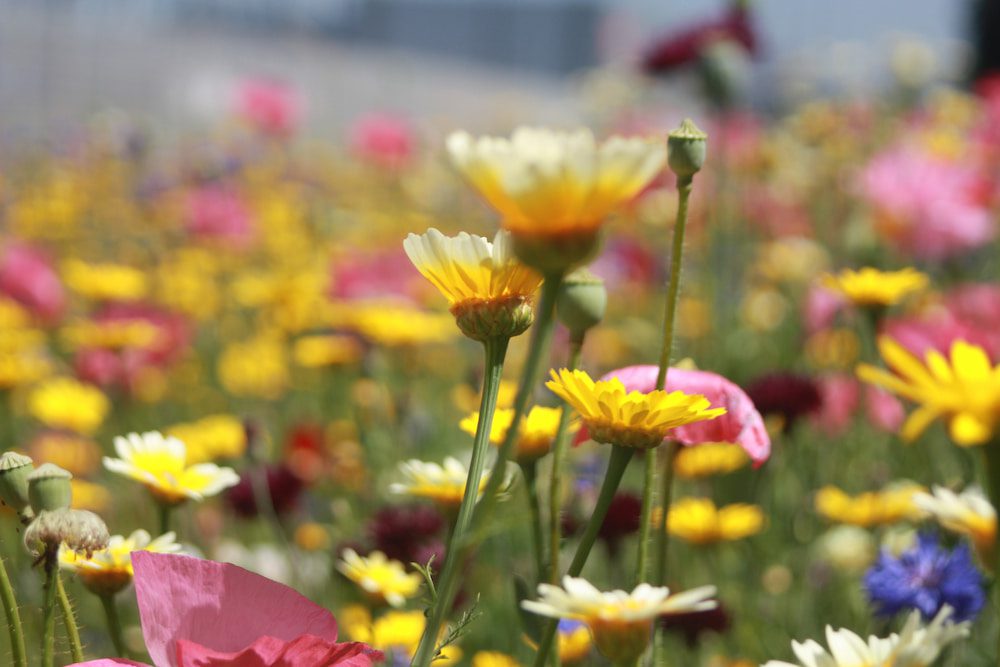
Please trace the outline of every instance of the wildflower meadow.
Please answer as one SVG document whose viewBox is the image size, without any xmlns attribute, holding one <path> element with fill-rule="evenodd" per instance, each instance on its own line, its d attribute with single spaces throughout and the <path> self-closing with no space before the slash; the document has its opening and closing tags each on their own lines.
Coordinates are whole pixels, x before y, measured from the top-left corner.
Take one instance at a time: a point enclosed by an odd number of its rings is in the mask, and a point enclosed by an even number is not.
<svg viewBox="0 0 1000 667">
<path fill-rule="evenodd" d="M 898 77 L 868 96 L 812 96 L 768 111 L 740 101 L 738 64 L 752 56 L 755 39 L 739 8 L 662 44 L 628 74 L 626 97 L 596 94 L 626 74 L 588 74 L 591 117 L 573 126 L 538 125 L 530 114 L 444 123 L 374 109 L 333 141 L 312 136 L 303 124 L 311 92 L 273 78 L 252 75 L 235 87 L 224 118 L 169 133 L 120 113 L 97 115 L 68 140 L 5 150 L 0 159 L 0 596 L 0 664 L 15 667 L 150 665 L 154 667 L 515 666 L 725 667 L 980 667 L 1000 665 L 997 513 L 1000 488 L 1000 79 L 984 77 L 969 85 Z M 686 67 L 703 86 L 694 100 L 672 102 L 661 72 Z"/>
</svg>

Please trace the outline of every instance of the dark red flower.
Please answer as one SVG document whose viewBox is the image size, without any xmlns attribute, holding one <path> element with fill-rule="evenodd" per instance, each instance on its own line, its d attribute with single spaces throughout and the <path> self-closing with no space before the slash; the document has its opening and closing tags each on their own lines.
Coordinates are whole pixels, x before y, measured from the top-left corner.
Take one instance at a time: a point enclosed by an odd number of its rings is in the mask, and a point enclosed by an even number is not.
<svg viewBox="0 0 1000 667">
<path fill-rule="evenodd" d="M 375 514 L 368 527 L 369 533 L 375 548 L 383 552 L 389 557 L 405 563 L 414 562 L 425 563 L 431 553 L 437 553 L 433 547 L 439 543 L 438 536 L 444 525 L 444 520 L 434 508 L 425 505 L 386 506 Z"/>
<path fill-rule="evenodd" d="M 658 620 L 661 627 L 682 636 L 689 648 L 696 647 L 702 634 L 713 632 L 721 634 L 727 632 L 730 626 L 730 616 L 720 602 L 716 608 L 710 610 L 681 613 L 661 616 Z"/>
<path fill-rule="evenodd" d="M 617 493 L 613 498 L 609 506 L 607 514 L 598 532 L 598 536 L 604 543 L 610 555 L 615 556 L 618 552 L 622 540 L 638 531 L 641 521 L 641 513 L 642 505 L 641 500 L 636 494 L 626 491 Z"/>
<path fill-rule="evenodd" d="M 275 511 L 280 514 L 290 511 L 298 504 L 304 487 L 303 482 L 284 464 L 264 466 L 267 485 L 271 500 Z M 237 515 L 247 518 L 255 517 L 259 512 L 253 486 L 253 475 L 259 475 L 261 468 L 256 470 L 244 472 L 239 483 L 228 491 L 226 498 Z"/>
<path fill-rule="evenodd" d="M 642 59 L 642 69 L 651 74 L 663 73 L 697 60 L 707 46 L 717 40 L 724 39 L 733 41 L 741 45 L 751 54 L 756 53 L 758 46 L 758 39 L 750 18 L 750 11 L 738 3 L 719 16 L 690 26 L 680 31 L 667 34 L 657 39 L 648 49 Z"/>
<path fill-rule="evenodd" d="M 786 372 L 777 372 L 762 376 L 748 384 L 745 389 L 758 411 L 763 415 L 781 415 L 784 419 L 784 427 L 787 431 L 797 419 L 819 409 L 821 405 L 821 395 L 817 385 L 810 377 Z"/>
</svg>

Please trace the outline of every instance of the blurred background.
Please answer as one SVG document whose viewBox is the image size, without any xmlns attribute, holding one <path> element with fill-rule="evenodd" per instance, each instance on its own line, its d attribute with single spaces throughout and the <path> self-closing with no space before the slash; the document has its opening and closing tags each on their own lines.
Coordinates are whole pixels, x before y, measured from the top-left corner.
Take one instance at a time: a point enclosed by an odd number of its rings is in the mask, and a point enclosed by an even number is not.
<svg viewBox="0 0 1000 667">
<path fill-rule="evenodd" d="M 228 111 L 234 84 L 250 76 L 276 78 L 309 93 L 305 128 L 329 135 L 366 110 L 383 109 L 453 125 L 495 125 L 511 113 L 520 122 L 578 123 L 587 111 L 577 92 L 593 67 L 621 68 L 619 83 L 658 47 L 703 28 L 727 30 L 735 12 L 746 12 L 736 41 L 750 47 L 752 64 L 742 100 L 759 110 L 776 111 L 817 95 L 865 95 L 892 82 L 893 67 L 917 69 L 909 74 L 931 80 L 966 78 L 974 64 L 974 38 L 996 3 L 949 0 L 842 0 L 835 3 L 763 0 L 748 5 L 717 0 L 666 2 L 653 0 L 255 0 L 0 0 L 0 132 L 5 140 L 46 135 L 69 129 L 95 111 L 115 107 L 181 128 L 210 121 Z M 673 106 L 695 107 L 699 82 L 686 68 L 670 66 L 663 73 Z"/>
</svg>

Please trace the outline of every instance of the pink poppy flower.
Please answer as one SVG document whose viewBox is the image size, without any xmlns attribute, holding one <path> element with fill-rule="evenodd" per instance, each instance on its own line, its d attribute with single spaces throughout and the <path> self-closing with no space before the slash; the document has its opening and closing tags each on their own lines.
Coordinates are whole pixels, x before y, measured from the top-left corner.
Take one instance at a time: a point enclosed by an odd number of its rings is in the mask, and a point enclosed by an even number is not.
<svg viewBox="0 0 1000 667">
<path fill-rule="evenodd" d="M 770 456 L 771 442 L 761 416 L 748 396 L 740 387 L 718 374 L 706 371 L 671 368 L 668 372 L 666 390 L 704 395 L 714 407 L 725 407 L 727 413 L 713 420 L 698 422 L 676 428 L 671 433 L 671 438 L 685 445 L 689 446 L 713 442 L 725 442 L 737 444 L 745 450 L 756 466 L 763 464 Z M 623 383 L 627 391 L 638 391 L 647 393 L 655 389 L 658 367 L 654 365 L 638 365 L 615 370 L 603 376 L 602 380 L 617 378 Z"/>
<path fill-rule="evenodd" d="M 817 382 L 821 398 L 820 409 L 812 416 L 816 423 L 829 437 L 835 437 L 844 433 L 858 409 L 863 406 L 868 421 L 876 428 L 882 431 L 892 433 L 897 432 L 905 417 L 905 411 L 900 401 L 890 394 L 873 386 L 863 385 L 850 375 L 844 374 L 834 374 L 822 378 Z"/>
<path fill-rule="evenodd" d="M 824 330 L 832 326 L 838 314 L 847 304 L 843 296 L 818 284 L 810 285 L 805 301 L 803 311 L 803 318 L 806 330 L 811 334 Z"/>
<path fill-rule="evenodd" d="M 50 321 L 58 319 L 66 306 L 66 293 L 58 275 L 47 258 L 41 251 L 21 243 L 7 243 L 0 254 L 0 292 L 21 304 L 43 320 Z"/>
<path fill-rule="evenodd" d="M 187 197 L 187 231 L 197 238 L 215 240 L 235 249 L 245 248 L 253 241 L 254 229 L 251 212 L 238 193 L 228 187 L 217 185 L 209 185 L 194 190 Z"/>
<path fill-rule="evenodd" d="M 416 143 L 413 129 L 406 118 L 387 113 L 372 113 L 359 118 L 350 130 L 350 145 L 354 154 L 365 161 L 386 169 L 397 169 L 406 165 L 412 158 Z"/>
<path fill-rule="evenodd" d="M 300 123 L 303 112 L 303 102 L 297 90 L 290 85 L 280 81 L 262 79 L 248 79 L 239 85 L 235 94 L 234 106 L 236 113 L 263 134 L 280 137 L 292 134 Z"/>
<path fill-rule="evenodd" d="M 383 658 L 381 653 L 361 643 L 337 643 L 337 624 L 332 614 L 288 587 L 236 566 L 184 556 L 141 551 L 132 553 L 135 588 L 146 647 L 155 667 L 368 667 Z M 77 667 L 150 666 L 122 659 L 100 659 L 81 663 Z"/>
<path fill-rule="evenodd" d="M 884 236 L 920 259 L 941 260 L 984 245 L 996 236 L 997 228 L 987 204 L 988 195 L 983 174 L 963 163 L 953 163 L 907 148 L 894 148 L 877 155 L 860 174 L 860 190 L 877 211 L 879 228 Z"/>
<path fill-rule="evenodd" d="M 881 328 L 881 333 L 890 336 L 906 349 L 919 358 L 923 358 L 927 351 L 936 350 L 945 355 L 949 354 L 953 341 L 962 340 L 980 346 L 987 350 L 993 359 L 1000 359 L 1000 338 L 995 329 L 989 330 L 957 317 L 949 308 L 933 310 L 921 316 L 892 318 L 886 319 Z"/>
</svg>

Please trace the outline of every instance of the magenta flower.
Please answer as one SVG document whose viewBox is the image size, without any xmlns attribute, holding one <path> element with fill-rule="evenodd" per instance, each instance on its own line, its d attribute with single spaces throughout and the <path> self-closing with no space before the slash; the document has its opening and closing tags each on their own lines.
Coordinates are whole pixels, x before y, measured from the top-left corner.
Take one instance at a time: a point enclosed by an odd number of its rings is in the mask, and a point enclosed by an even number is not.
<svg viewBox="0 0 1000 667">
<path fill-rule="evenodd" d="M 297 90 L 289 84 L 279 81 L 260 78 L 262 79 L 249 79 L 241 83 L 237 89 L 234 102 L 236 113 L 263 134 L 280 137 L 292 134 L 300 123 L 303 112 L 303 102 Z"/>
<path fill-rule="evenodd" d="M 251 212 L 239 194 L 231 188 L 220 185 L 207 185 L 194 190 L 188 195 L 186 230 L 197 238 L 217 241 L 231 248 L 240 249 L 250 245 L 253 240 L 255 233 Z"/>
<path fill-rule="evenodd" d="M 833 374 L 820 379 L 817 384 L 821 398 L 821 405 L 818 411 L 813 414 L 813 418 L 828 436 L 833 437 L 841 435 L 849 426 L 856 412 L 862 406 L 870 423 L 879 430 L 891 433 L 897 432 L 905 418 L 905 411 L 900 401 L 890 394 L 874 386 L 861 384 L 856 378 L 847 374 Z"/>
<path fill-rule="evenodd" d="M 180 555 L 143 552 L 132 553 L 135 588 L 146 646 L 155 667 L 368 667 L 383 657 L 381 653 L 361 643 L 337 643 L 337 624 L 332 614 L 290 588 L 235 566 Z M 100 659 L 76 664 L 80 667 L 113 667 L 117 665 L 150 666 L 125 659 Z"/>
<path fill-rule="evenodd" d="M 12 242 L 6 244 L 0 256 L 0 292 L 18 302 L 33 313 L 44 320 L 50 321 L 58 319 L 66 305 L 66 293 L 58 275 L 48 259 L 41 251 L 23 244 Z"/>
<path fill-rule="evenodd" d="M 987 244 L 996 236 L 997 228 L 986 202 L 984 176 L 975 169 L 963 163 L 950 162 L 906 148 L 894 148 L 877 155 L 860 174 L 860 189 L 877 211 L 879 228 L 885 237 L 916 257 L 931 260 L 941 260 Z"/>
<path fill-rule="evenodd" d="M 387 113 L 372 113 L 359 118 L 350 129 L 350 145 L 353 153 L 362 160 L 385 169 L 396 169 L 406 166 L 414 155 L 416 141 L 414 131 L 407 118 Z"/>
<path fill-rule="evenodd" d="M 700 394 L 705 396 L 714 408 L 723 407 L 727 410 L 726 414 L 712 420 L 685 425 L 672 430 L 670 437 L 684 445 L 690 446 L 712 442 L 725 442 L 739 445 L 745 450 L 756 466 L 761 465 L 770 455 L 771 442 L 762 418 L 751 400 L 741 388 L 720 375 L 707 371 L 670 368 L 667 378 L 666 391 L 682 391 L 688 394 Z M 638 365 L 615 370 L 605 375 L 602 380 L 617 378 L 623 383 L 627 391 L 635 390 L 645 393 L 655 390 L 659 367 L 652 365 Z"/>
</svg>

